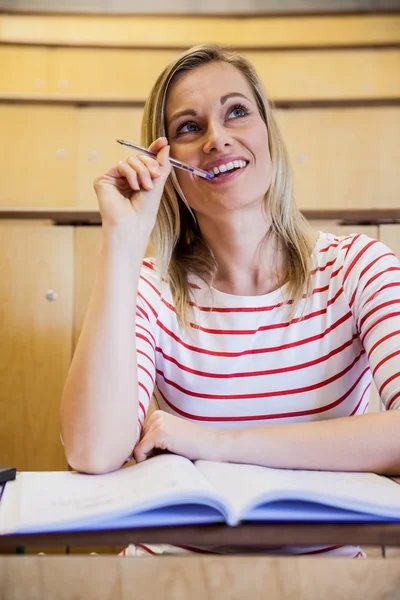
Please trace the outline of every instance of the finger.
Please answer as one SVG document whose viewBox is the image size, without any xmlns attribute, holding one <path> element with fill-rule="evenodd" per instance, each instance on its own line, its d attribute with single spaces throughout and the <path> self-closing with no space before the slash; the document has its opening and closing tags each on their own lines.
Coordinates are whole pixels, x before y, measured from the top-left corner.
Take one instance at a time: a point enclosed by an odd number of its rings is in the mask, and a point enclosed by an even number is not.
<svg viewBox="0 0 400 600">
<path fill-rule="evenodd" d="M 154 435 L 146 434 L 139 443 L 135 446 L 133 454 L 136 462 L 143 462 L 154 449 L 155 447 L 155 439 Z"/>
<path fill-rule="evenodd" d="M 151 190 L 153 187 L 152 179 L 149 171 L 146 165 L 136 156 L 130 156 L 126 161 L 129 166 L 133 168 L 137 175 L 138 183 L 146 190 Z"/>
<path fill-rule="evenodd" d="M 168 145 L 168 141 L 166 137 L 161 137 L 157 139 L 149 146 L 148 150 L 157 154 L 161 149 L 167 145 Z"/>
<path fill-rule="evenodd" d="M 121 161 L 116 168 L 118 172 L 119 176 L 125 177 L 131 188 L 136 191 L 140 191 L 140 187 L 138 182 L 137 175 L 136 171 L 125 161 Z"/>
<path fill-rule="evenodd" d="M 153 179 L 158 178 L 162 175 L 161 174 L 160 166 L 157 161 L 153 158 L 145 155 L 139 155 L 137 158 L 143 162 L 149 171 L 151 176 Z"/>
<path fill-rule="evenodd" d="M 165 146 L 158 152 L 157 156 L 157 160 L 162 169 L 162 171 L 164 175 L 168 175 L 171 169 L 171 165 L 169 161 L 170 147 L 168 144 L 167 146 Z"/>
</svg>

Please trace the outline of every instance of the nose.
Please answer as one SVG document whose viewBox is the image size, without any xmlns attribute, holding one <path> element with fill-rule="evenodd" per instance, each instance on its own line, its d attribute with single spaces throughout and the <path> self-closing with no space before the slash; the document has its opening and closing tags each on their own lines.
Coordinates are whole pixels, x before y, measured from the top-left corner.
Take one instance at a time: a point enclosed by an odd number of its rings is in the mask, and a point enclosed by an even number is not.
<svg viewBox="0 0 400 600">
<path fill-rule="evenodd" d="M 222 124 L 216 123 L 210 123 L 205 136 L 205 140 L 203 148 L 204 153 L 220 152 L 227 148 L 232 147 L 233 143 L 232 138 L 226 128 Z"/>
</svg>

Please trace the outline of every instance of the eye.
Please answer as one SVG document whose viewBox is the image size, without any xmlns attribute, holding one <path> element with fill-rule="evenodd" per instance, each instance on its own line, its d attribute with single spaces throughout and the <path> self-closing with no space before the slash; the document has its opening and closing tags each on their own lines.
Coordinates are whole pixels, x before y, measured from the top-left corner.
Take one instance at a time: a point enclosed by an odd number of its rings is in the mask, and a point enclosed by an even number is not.
<svg viewBox="0 0 400 600">
<path fill-rule="evenodd" d="M 184 122 L 177 128 L 176 135 L 187 133 L 190 133 L 198 130 L 198 126 L 196 123 L 192 122 Z"/>
<path fill-rule="evenodd" d="M 238 118 L 246 116 L 248 112 L 247 108 L 240 104 L 238 104 L 233 107 L 230 110 L 228 114 L 228 119 L 234 118 Z M 233 114 L 233 117 L 229 116 Z"/>
</svg>

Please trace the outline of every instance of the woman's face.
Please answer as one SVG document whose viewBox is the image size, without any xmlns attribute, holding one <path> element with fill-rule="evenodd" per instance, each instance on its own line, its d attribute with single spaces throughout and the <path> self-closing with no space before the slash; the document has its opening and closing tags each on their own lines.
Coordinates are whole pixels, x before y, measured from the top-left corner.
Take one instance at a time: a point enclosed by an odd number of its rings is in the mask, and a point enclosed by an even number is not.
<svg viewBox="0 0 400 600">
<path fill-rule="evenodd" d="M 241 209 L 262 201 L 270 186 L 272 169 L 267 128 L 259 113 L 251 87 L 240 71 L 231 65 L 223 62 L 216 62 L 198 68 L 181 76 L 170 89 L 166 102 L 167 135 L 171 148 L 171 156 L 189 164 L 217 174 L 214 179 L 207 180 L 180 169 L 176 170 L 178 180 L 188 204 L 196 213 L 210 215 L 211 206 L 215 215 L 225 211 Z"/>
</svg>

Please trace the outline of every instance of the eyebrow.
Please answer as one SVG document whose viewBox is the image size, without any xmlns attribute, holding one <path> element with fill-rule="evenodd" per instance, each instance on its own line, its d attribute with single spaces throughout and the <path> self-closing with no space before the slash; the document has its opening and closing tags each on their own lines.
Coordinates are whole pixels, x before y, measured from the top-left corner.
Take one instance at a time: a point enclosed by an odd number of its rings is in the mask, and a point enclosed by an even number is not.
<svg viewBox="0 0 400 600">
<path fill-rule="evenodd" d="M 186 115 L 197 116 L 197 112 L 193 109 L 184 109 L 186 110 L 179 111 L 174 114 L 171 119 L 169 123 L 170 124 L 177 119 L 182 116 Z M 249 101 L 249 97 L 248 99 L 244 94 L 237 92 L 233 92 L 225 95 L 221 97 L 220 101 L 223 106 L 229 98 L 234 97 L 241 97 Z"/>
</svg>

